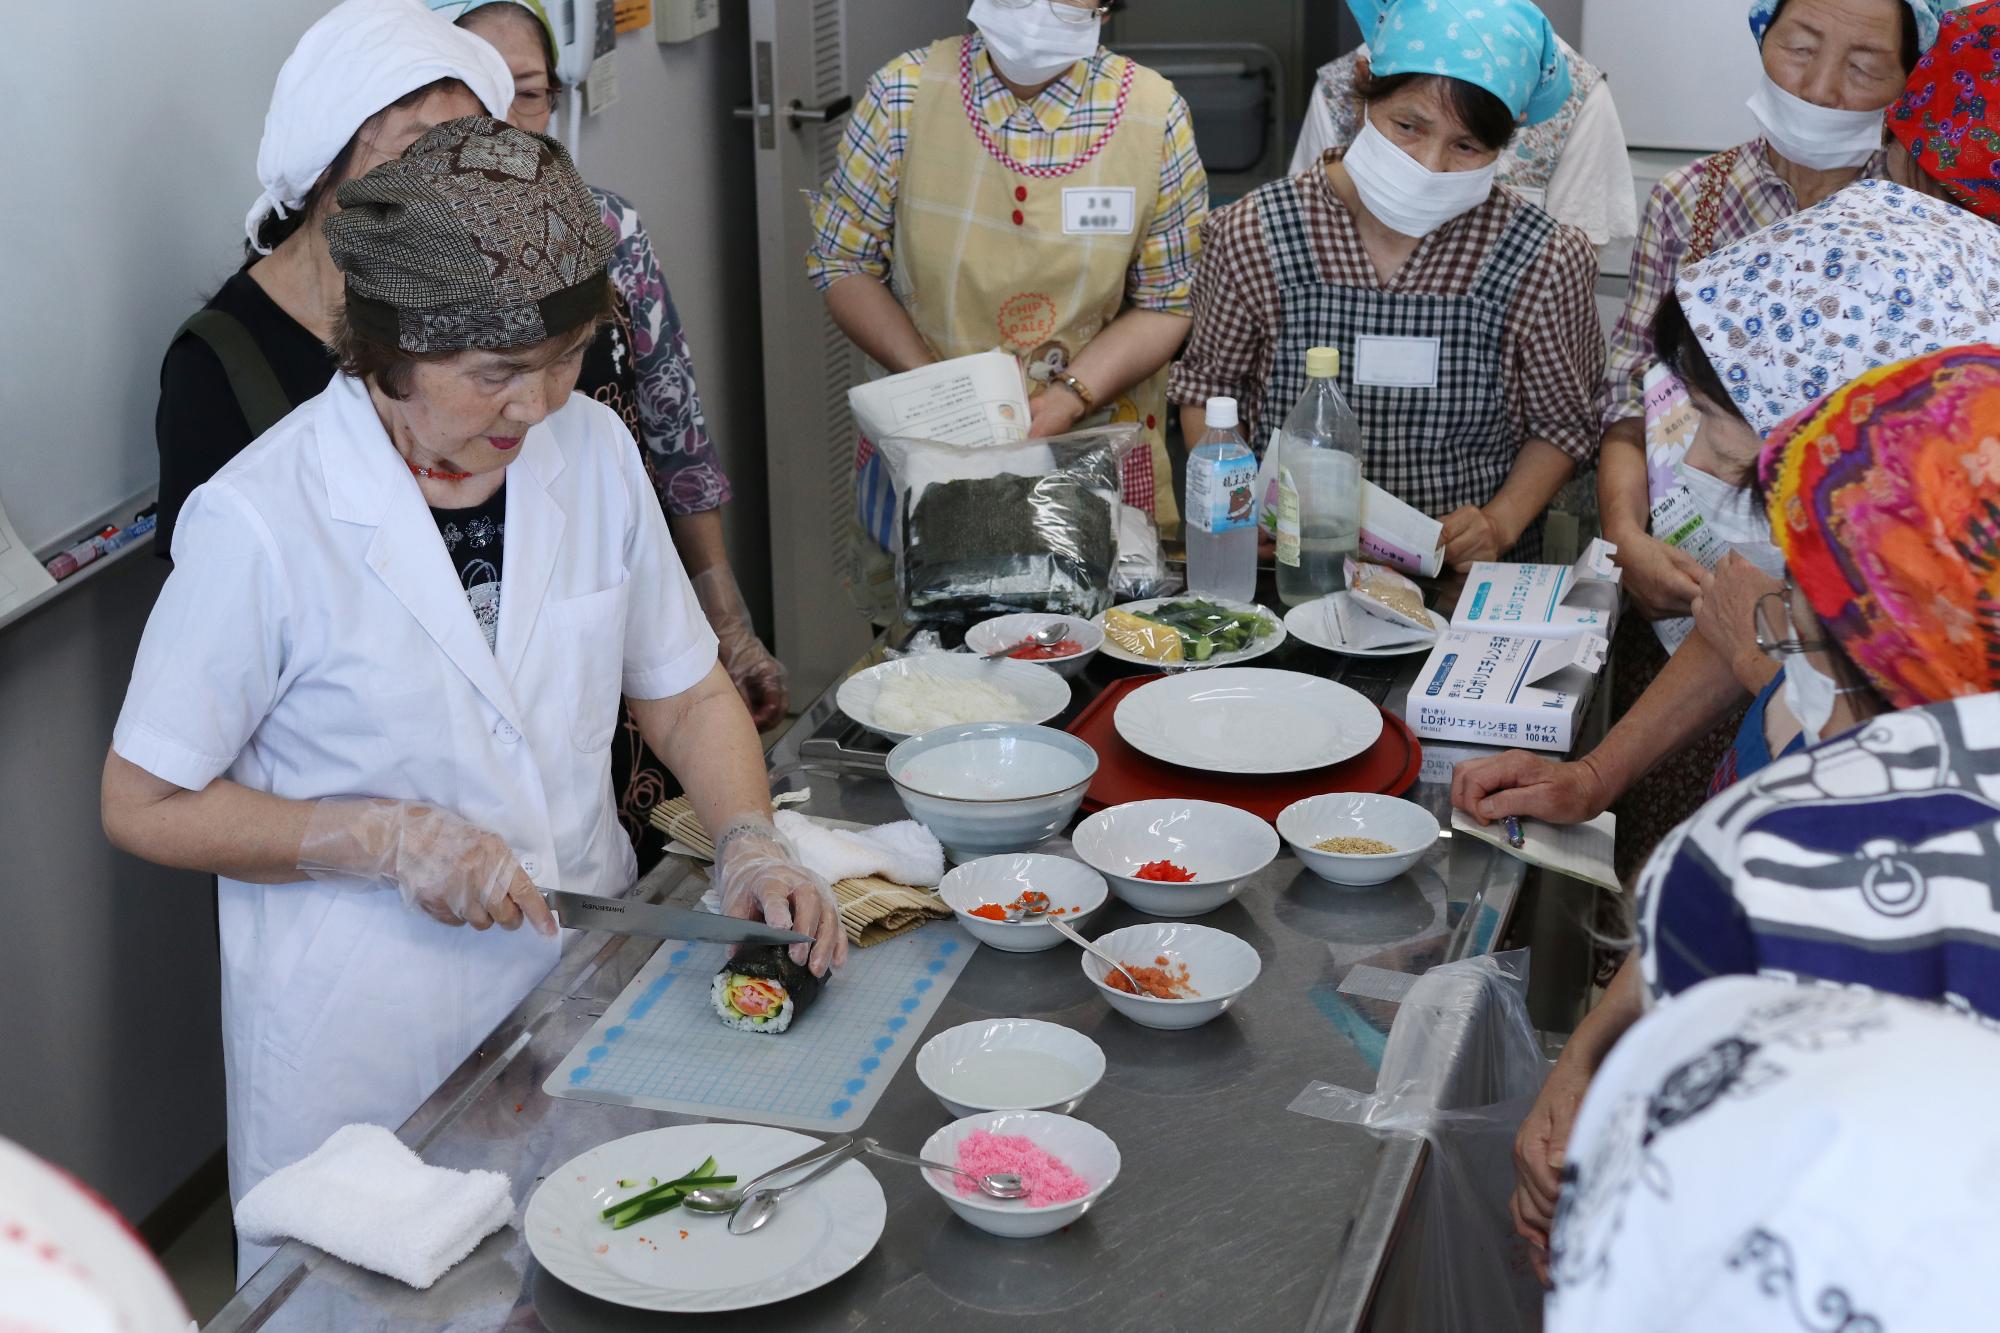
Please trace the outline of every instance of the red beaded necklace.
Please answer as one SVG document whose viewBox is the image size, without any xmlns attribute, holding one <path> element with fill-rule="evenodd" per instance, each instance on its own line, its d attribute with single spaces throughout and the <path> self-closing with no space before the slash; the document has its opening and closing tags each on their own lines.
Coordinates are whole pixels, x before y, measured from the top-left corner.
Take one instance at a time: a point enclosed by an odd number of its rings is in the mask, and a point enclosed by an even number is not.
<svg viewBox="0 0 2000 1333">
<path fill-rule="evenodd" d="M 474 474 L 468 471 L 450 471 L 419 466 L 406 460 L 406 464 L 414 475 L 435 480 L 456 482 L 468 479 Z"/>
</svg>

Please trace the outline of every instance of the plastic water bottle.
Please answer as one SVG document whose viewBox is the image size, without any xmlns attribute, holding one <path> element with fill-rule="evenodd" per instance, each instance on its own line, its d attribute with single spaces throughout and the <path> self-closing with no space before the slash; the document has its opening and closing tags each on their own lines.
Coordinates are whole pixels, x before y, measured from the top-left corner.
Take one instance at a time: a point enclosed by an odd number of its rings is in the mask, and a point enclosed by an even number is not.
<svg viewBox="0 0 2000 1333">
<path fill-rule="evenodd" d="M 1312 348 L 1306 355 L 1307 386 L 1274 443 L 1277 522 L 1276 569 L 1279 598 L 1289 607 L 1312 601 L 1345 588 L 1345 561 L 1358 552 L 1363 479 L 1361 434 L 1357 417 L 1336 385 L 1340 354 L 1333 348 Z"/>
<path fill-rule="evenodd" d="M 1244 441 L 1238 426 L 1238 404 L 1234 398 L 1216 397 L 1206 401 L 1206 431 L 1190 453 L 1187 466 L 1184 513 L 1186 533 L 1188 585 L 1191 594 L 1247 602 L 1255 595 L 1257 543 L 1254 485 L 1258 468 L 1256 456 Z"/>
</svg>

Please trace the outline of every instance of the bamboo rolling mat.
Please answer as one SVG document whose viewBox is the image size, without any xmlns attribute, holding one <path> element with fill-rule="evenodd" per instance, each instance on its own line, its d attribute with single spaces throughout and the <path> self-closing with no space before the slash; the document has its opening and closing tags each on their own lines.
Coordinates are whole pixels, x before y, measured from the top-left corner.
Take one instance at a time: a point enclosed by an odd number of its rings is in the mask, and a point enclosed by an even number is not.
<svg viewBox="0 0 2000 1333">
<path fill-rule="evenodd" d="M 902 885 L 877 877 L 840 880 L 832 886 L 849 939 L 854 946 L 865 948 L 911 931 L 931 920 L 952 918 L 953 912 L 934 891 Z M 652 825 L 708 860 L 713 858 L 713 844 L 695 817 L 690 802 L 684 795 L 657 805 L 650 816 Z"/>
</svg>

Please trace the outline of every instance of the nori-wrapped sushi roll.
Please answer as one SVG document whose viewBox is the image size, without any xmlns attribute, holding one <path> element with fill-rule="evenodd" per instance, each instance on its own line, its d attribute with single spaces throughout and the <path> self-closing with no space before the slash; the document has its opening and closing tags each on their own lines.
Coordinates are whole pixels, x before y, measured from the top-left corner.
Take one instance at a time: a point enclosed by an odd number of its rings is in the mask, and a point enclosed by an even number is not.
<svg viewBox="0 0 2000 1333">
<path fill-rule="evenodd" d="M 726 1025 L 743 1030 L 774 1034 L 786 1031 L 794 1020 L 812 1006 L 824 983 L 807 968 L 791 960 L 786 945 L 747 946 L 726 962 L 713 981 L 712 998 L 717 1015 Z"/>
</svg>

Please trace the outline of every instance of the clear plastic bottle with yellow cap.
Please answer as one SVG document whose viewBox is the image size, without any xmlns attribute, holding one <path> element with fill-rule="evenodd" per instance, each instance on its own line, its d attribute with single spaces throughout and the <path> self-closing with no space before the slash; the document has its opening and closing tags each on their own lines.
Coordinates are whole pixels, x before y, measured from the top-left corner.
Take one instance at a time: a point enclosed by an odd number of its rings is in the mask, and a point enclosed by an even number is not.
<svg viewBox="0 0 2000 1333">
<path fill-rule="evenodd" d="M 1276 575 L 1279 598 L 1288 606 L 1304 604 L 1345 588 L 1345 562 L 1358 551 L 1362 489 L 1362 440 L 1357 417 L 1338 388 L 1339 353 L 1333 348 L 1312 348 L 1306 354 L 1307 386 L 1275 440 Z"/>
</svg>

